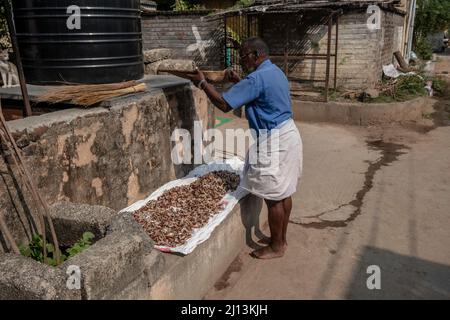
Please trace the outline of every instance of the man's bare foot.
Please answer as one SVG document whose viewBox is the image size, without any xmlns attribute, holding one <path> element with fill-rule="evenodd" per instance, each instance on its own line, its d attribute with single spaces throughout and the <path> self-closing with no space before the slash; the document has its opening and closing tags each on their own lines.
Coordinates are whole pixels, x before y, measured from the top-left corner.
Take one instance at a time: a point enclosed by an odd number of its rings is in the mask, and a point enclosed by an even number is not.
<svg viewBox="0 0 450 320">
<path fill-rule="evenodd" d="M 259 259 L 270 259 L 279 258 L 283 256 L 285 252 L 285 247 L 281 249 L 276 251 L 270 246 L 267 246 L 260 249 L 256 250 L 251 253 L 251 257 L 252 256 Z"/>
<path fill-rule="evenodd" d="M 270 245 L 271 241 L 271 238 L 269 237 L 265 237 L 259 240 L 258 241 L 259 244 L 268 245 Z"/>
<path fill-rule="evenodd" d="M 266 245 L 270 245 L 271 243 L 271 239 L 270 237 L 266 237 L 261 239 L 257 242 L 260 244 Z M 285 245 L 284 246 L 288 247 L 286 246 L 288 246 L 287 242 L 283 244 Z"/>
</svg>

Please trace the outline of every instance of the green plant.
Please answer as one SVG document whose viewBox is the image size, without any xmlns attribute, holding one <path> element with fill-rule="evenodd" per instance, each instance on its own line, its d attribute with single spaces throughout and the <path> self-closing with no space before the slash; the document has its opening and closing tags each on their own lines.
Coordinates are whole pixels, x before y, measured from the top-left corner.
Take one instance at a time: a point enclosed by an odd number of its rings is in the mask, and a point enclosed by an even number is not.
<svg viewBox="0 0 450 320">
<path fill-rule="evenodd" d="M 232 7 L 234 8 L 243 8 L 248 7 L 252 5 L 254 1 L 252 0 L 240 0 L 236 2 L 235 6 Z"/>
<path fill-rule="evenodd" d="M 415 18 L 414 33 L 414 38 L 416 41 L 420 38 L 423 38 L 430 34 L 448 29 L 450 26 L 450 0 L 417 0 L 417 9 Z"/>
<path fill-rule="evenodd" d="M 439 95 L 444 95 L 445 92 L 446 94 L 446 91 L 448 84 L 445 79 L 444 79 L 440 77 L 434 77 L 430 79 L 433 83 L 432 86 L 434 91 Z"/>
<path fill-rule="evenodd" d="M 427 92 L 425 88 L 425 84 L 424 79 L 420 77 L 415 75 L 405 76 L 399 78 L 395 86 L 394 99 L 398 101 L 405 101 L 413 98 L 419 96 L 423 96 L 427 94 Z"/>
<path fill-rule="evenodd" d="M 189 3 L 185 0 L 176 0 L 174 4 L 171 7 L 173 11 L 188 11 L 191 7 Z"/>
<path fill-rule="evenodd" d="M 84 234 L 83 232 L 82 238 L 71 247 L 65 251 L 69 255 L 68 258 L 70 258 L 83 251 L 90 247 L 94 238 L 95 237 L 93 233 L 89 232 L 85 232 Z"/>
<path fill-rule="evenodd" d="M 41 235 L 33 234 L 31 242 L 27 245 L 21 245 L 19 248 L 22 255 L 33 259 L 40 262 L 44 262 L 43 249 L 43 240 Z M 53 244 L 47 242 L 46 247 L 47 253 L 46 262 L 48 265 L 55 266 L 57 265 L 56 260 L 56 251 Z M 67 257 L 60 252 L 61 256 L 61 261 L 64 261 Z"/>
<path fill-rule="evenodd" d="M 329 100 L 332 101 L 337 101 L 340 96 L 341 96 L 339 92 L 335 90 L 332 90 L 329 94 Z"/>
<path fill-rule="evenodd" d="M 415 51 L 419 56 L 421 58 L 424 60 L 431 60 L 433 52 L 432 47 L 428 40 L 427 40 L 423 37 L 419 37 L 416 42 L 415 45 Z"/>
<path fill-rule="evenodd" d="M 46 263 L 51 266 L 57 266 L 56 257 L 56 250 L 58 250 L 61 256 L 61 263 L 90 247 L 94 238 L 94 234 L 90 232 L 86 232 L 82 234 L 82 238 L 78 241 L 71 247 L 66 250 L 67 255 L 62 254 L 60 249 L 55 249 L 54 245 L 48 242 L 46 245 L 47 252 Z M 26 245 L 22 244 L 19 248 L 22 255 L 26 257 L 29 257 L 39 262 L 44 262 L 43 249 L 43 241 L 42 236 L 38 234 L 34 234 L 30 243 Z"/>
<path fill-rule="evenodd" d="M 192 3 L 194 1 L 182 0 L 175 0 L 175 2 L 171 5 L 171 9 L 174 11 L 186 11 L 201 10 L 206 8 L 203 6 L 204 5 Z"/>
<path fill-rule="evenodd" d="M 10 48 L 11 46 L 7 24 L 6 17 L 6 12 L 4 4 L 4 0 L 1 5 L 0 8 L 0 45 L 3 49 Z"/>
<path fill-rule="evenodd" d="M 395 99 L 390 95 L 385 94 L 381 94 L 376 98 L 374 98 L 369 101 L 371 103 L 390 103 L 395 102 Z"/>
</svg>

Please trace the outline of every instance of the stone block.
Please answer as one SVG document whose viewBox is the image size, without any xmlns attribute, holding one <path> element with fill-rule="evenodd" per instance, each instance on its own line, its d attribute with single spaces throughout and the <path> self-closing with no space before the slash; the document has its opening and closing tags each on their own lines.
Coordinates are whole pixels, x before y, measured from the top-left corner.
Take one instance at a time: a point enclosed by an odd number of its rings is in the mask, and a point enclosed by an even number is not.
<svg viewBox="0 0 450 320">
<path fill-rule="evenodd" d="M 149 254 L 145 258 L 146 271 L 145 272 L 150 285 L 150 286 L 154 284 L 165 272 L 167 267 L 167 263 L 165 258 L 165 254 L 162 253 L 156 250 L 154 250 Z"/>
<path fill-rule="evenodd" d="M 112 299 L 144 272 L 145 266 L 144 256 L 148 253 L 149 243 L 150 239 L 141 233 L 113 232 L 93 245 L 87 250 L 77 255 L 63 264 L 63 268 L 72 265 L 79 266 L 81 271 L 82 285 L 82 298 L 90 300 L 95 299 Z"/>
<path fill-rule="evenodd" d="M 68 202 L 56 203 L 50 207 L 50 215 L 53 219 L 56 233 L 59 235 L 58 238 L 60 246 L 70 246 L 72 245 L 81 238 L 84 232 L 89 231 L 93 233 L 97 239 L 103 238 L 106 234 L 108 226 L 117 214 L 116 210 L 101 206 L 92 206 L 84 204 L 76 204 Z"/>
<path fill-rule="evenodd" d="M 173 53 L 171 49 L 168 49 L 162 48 L 160 49 L 156 49 L 144 50 L 143 55 L 144 53 L 144 61 L 146 64 L 164 60 L 169 59 L 173 56 Z"/>
<path fill-rule="evenodd" d="M 64 268 L 57 268 L 46 265 L 22 256 L 11 254 L 0 254 L 0 300 L 77 300 L 81 299 L 81 290 L 69 290 L 67 287 L 67 276 Z"/>
</svg>

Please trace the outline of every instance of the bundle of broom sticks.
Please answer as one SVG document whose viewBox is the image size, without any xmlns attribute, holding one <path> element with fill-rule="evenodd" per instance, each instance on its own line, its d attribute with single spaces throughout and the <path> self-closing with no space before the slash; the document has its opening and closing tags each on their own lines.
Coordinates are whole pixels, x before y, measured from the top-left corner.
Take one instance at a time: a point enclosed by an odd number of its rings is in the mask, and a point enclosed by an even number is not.
<svg viewBox="0 0 450 320">
<path fill-rule="evenodd" d="M 87 85 L 66 85 L 59 88 L 53 88 L 37 98 L 36 102 L 58 103 L 62 103 L 64 102 L 86 107 L 91 106 L 103 101 L 117 97 L 139 92 L 144 92 L 146 89 L 146 84 L 135 81 L 126 81 L 128 82 L 109 84 Z"/>
<path fill-rule="evenodd" d="M 47 218 L 48 223 L 52 237 L 53 244 L 56 249 L 55 254 L 57 264 L 61 263 L 61 257 L 59 249 L 59 244 L 53 223 L 49 213 L 49 209 L 47 204 L 40 194 L 35 185 L 22 157 L 21 152 L 17 146 L 13 137 L 7 126 L 6 121 L 3 115 L 3 112 L 0 101 L 0 136 L 1 140 L 7 147 L 19 176 L 23 184 L 29 191 L 36 205 L 38 216 L 38 220 L 36 224 L 38 231 L 42 236 L 43 242 L 43 255 L 44 263 L 47 263 L 46 227 L 45 222 L 45 218 Z M 5 236 L 6 240 L 10 243 L 11 250 L 17 254 L 21 253 L 8 227 L 0 215 L 0 229 Z"/>
</svg>

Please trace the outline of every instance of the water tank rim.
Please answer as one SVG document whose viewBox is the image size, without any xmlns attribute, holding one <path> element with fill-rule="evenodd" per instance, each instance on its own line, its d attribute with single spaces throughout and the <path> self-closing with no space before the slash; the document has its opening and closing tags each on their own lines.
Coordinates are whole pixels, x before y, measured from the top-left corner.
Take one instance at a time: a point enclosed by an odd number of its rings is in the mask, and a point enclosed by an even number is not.
<svg viewBox="0 0 450 320">
<path fill-rule="evenodd" d="M 143 65 L 143 61 L 139 61 L 137 62 L 132 62 L 116 64 L 108 64 L 86 65 L 77 65 L 65 66 L 67 65 L 61 66 L 55 66 L 41 65 L 43 66 L 35 65 L 28 65 L 24 64 L 23 66 L 24 68 L 33 69 L 78 69 L 83 68 L 81 69 L 96 68 L 108 68 L 117 67 L 130 66 Z"/>
<path fill-rule="evenodd" d="M 138 36 L 142 36 L 142 32 L 113 32 L 109 33 L 16 33 L 17 37 L 50 37 L 57 36 L 61 37 L 70 36 L 128 36 L 133 35 Z"/>
<path fill-rule="evenodd" d="M 43 58 L 35 59 L 24 58 L 21 60 L 26 61 L 46 61 L 50 62 L 69 61 L 91 61 L 110 60 L 114 60 L 129 59 L 140 58 L 143 56 L 141 55 L 132 55 L 128 56 L 124 56 L 110 57 L 112 56 L 104 57 L 83 58 L 74 58 L 54 59 L 41 59 Z"/>
<path fill-rule="evenodd" d="M 140 18 L 140 14 L 136 15 L 112 15 L 104 14 L 106 15 L 98 14 L 80 14 L 80 17 L 85 18 L 115 18 L 134 19 L 138 19 Z M 46 18 L 50 19 L 61 18 L 67 19 L 68 15 L 53 15 L 50 14 L 46 15 L 16 15 L 15 18 L 18 19 L 23 19 L 42 18 Z"/>
<path fill-rule="evenodd" d="M 95 10 L 106 11 L 110 10 L 111 11 L 123 11 L 138 12 L 142 11 L 139 9 L 131 8 L 111 7 L 79 7 L 80 9 L 85 10 Z M 36 11 L 43 10 L 61 10 L 65 12 L 67 11 L 67 7 L 32 7 L 30 8 L 14 8 L 14 11 L 33 11 L 38 10 Z"/>
<path fill-rule="evenodd" d="M 142 41 L 142 38 L 136 38 L 134 39 L 121 39 L 99 40 L 92 40 L 94 39 L 88 40 L 53 40 L 43 41 L 29 40 L 31 41 L 23 40 L 22 39 L 21 44 L 60 44 L 67 43 L 71 44 L 76 43 L 76 44 L 85 43 L 89 44 L 104 43 L 121 43 L 138 42 Z"/>
</svg>

